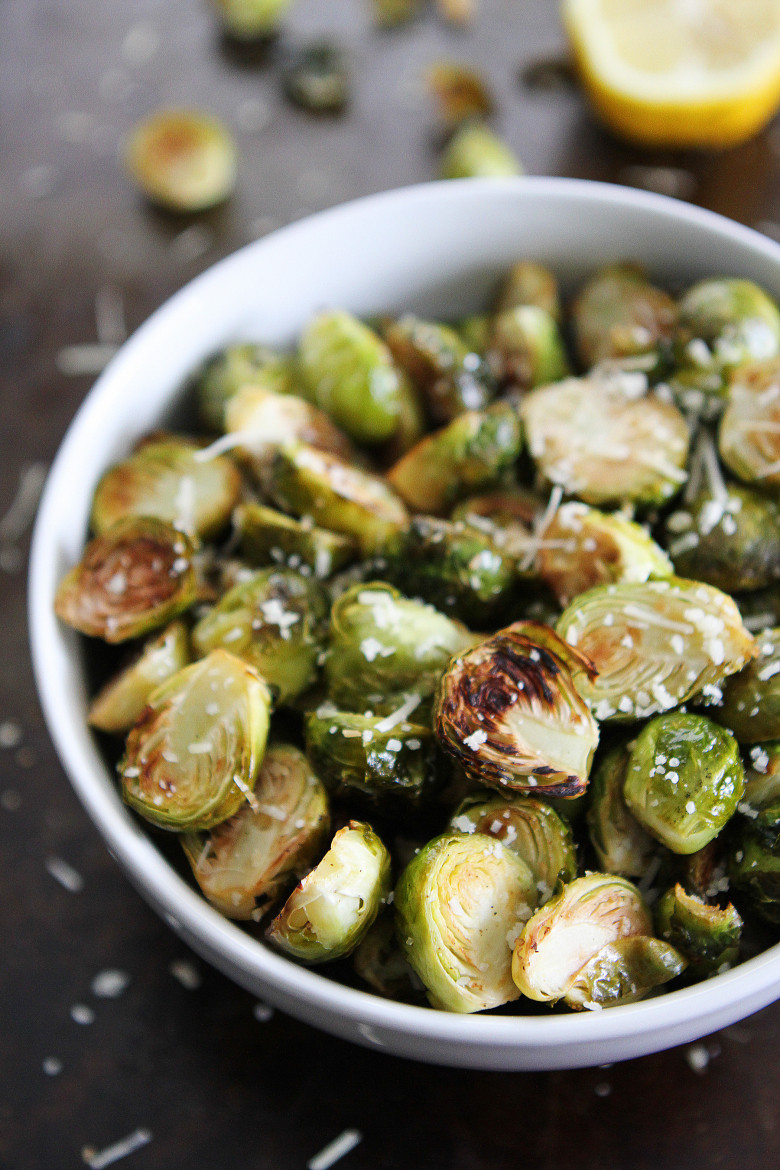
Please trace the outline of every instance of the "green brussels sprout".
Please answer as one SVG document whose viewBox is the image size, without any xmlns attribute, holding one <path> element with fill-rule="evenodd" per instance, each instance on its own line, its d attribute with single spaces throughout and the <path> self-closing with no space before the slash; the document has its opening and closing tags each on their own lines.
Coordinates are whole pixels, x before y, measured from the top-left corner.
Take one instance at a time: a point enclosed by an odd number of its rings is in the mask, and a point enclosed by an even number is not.
<svg viewBox="0 0 780 1170">
<path fill-rule="evenodd" d="M 706 698 L 720 697 L 719 686 L 728 675 L 740 670 L 756 653 L 754 639 L 742 624 L 735 601 L 711 586 L 675 577 L 664 580 L 599 586 L 575 598 L 556 624 L 557 633 L 569 644 L 576 647 L 595 665 L 597 677 L 578 680 L 581 692 L 598 720 L 643 718 L 671 708 L 700 693 Z"/>
<path fill-rule="evenodd" d="M 734 840 L 729 861 L 729 878 L 732 885 L 744 895 L 751 910 L 770 923 L 780 926 L 780 851 L 775 844 L 756 834 L 746 827 Z"/>
<path fill-rule="evenodd" d="M 176 673 L 153 691 L 142 716 L 129 733 L 124 756 L 118 767 L 125 802 L 158 827 L 175 831 L 207 829 L 232 816 L 251 795 L 264 754 L 269 724 L 271 696 L 264 682 L 247 663 L 220 648 Z"/>
<path fill-rule="evenodd" d="M 288 99 L 297 106 L 315 114 L 339 114 L 345 109 L 349 101 L 351 84 L 350 71 L 344 53 L 333 43 L 321 42 L 304 46 L 296 52 L 284 72 L 284 91 Z"/>
<path fill-rule="evenodd" d="M 364 556 L 369 556 L 381 550 L 387 541 L 405 527 L 408 517 L 404 502 L 382 478 L 364 471 L 332 455 L 304 444 L 294 444 L 275 451 L 269 470 L 266 484 L 269 495 L 278 506 L 300 517 L 310 516 L 315 524 L 353 538 Z"/>
<path fill-rule="evenodd" d="M 670 348 L 676 317 L 675 303 L 668 294 L 650 283 L 643 272 L 632 265 L 616 264 L 600 269 L 589 278 L 573 302 L 572 319 L 577 355 L 585 370 L 604 360 L 628 358 L 644 355 L 652 356 L 657 367 L 662 364 Z"/>
<path fill-rule="evenodd" d="M 640 878 L 647 872 L 658 849 L 657 841 L 645 831 L 627 807 L 623 793 L 630 753 L 626 747 L 620 746 L 609 751 L 595 766 L 590 777 L 590 797 L 586 817 L 589 837 L 602 872 L 622 875 L 629 878 Z"/>
<path fill-rule="evenodd" d="M 455 329 L 470 351 L 482 357 L 486 354 L 492 322 L 491 316 L 486 313 L 478 313 L 459 319 L 455 324 Z"/>
<path fill-rule="evenodd" d="M 445 148 L 441 161 L 439 174 L 442 179 L 454 179 L 509 176 L 523 174 L 523 167 L 518 158 L 505 142 L 479 120 L 471 120 L 462 124 L 456 131 Z"/>
<path fill-rule="evenodd" d="M 450 127 L 454 128 L 471 119 L 485 117 L 493 112 L 493 100 L 484 80 L 474 69 L 457 61 L 438 61 L 428 67 L 425 78 L 428 89 L 436 99 L 441 120 Z"/>
<path fill-rule="evenodd" d="M 541 539 L 533 533 L 545 511 L 544 501 L 533 493 L 521 488 L 509 490 L 498 490 L 469 497 L 456 505 L 451 514 L 451 520 L 484 534 L 514 565 L 517 578 L 537 580 L 536 562 Z"/>
<path fill-rule="evenodd" d="M 175 212 L 192 213 L 205 210 L 226 200 L 233 192 L 237 176 L 237 149 L 232 136 L 220 120 L 196 110 L 184 109 L 159 109 L 132 127 L 124 152 L 125 167 L 143 195 L 155 204 Z"/>
<path fill-rule="evenodd" d="M 326 579 L 357 557 L 357 546 L 352 539 L 298 520 L 265 506 L 251 502 L 237 506 L 233 516 L 234 527 L 239 536 L 241 553 L 254 565 L 283 564 L 292 569 L 301 569 L 305 576 L 305 567 L 311 570 L 317 579 Z"/>
<path fill-rule="evenodd" d="M 731 730 L 741 743 L 759 743 L 780 738 L 780 628 L 763 631 L 757 639 L 758 654 L 739 673 L 732 676 L 723 687 L 722 701 L 711 709 L 711 717 Z"/>
<path fill-rule="evenodd" d="M 574 796 L 585 790 L 592 758 L 598 741 L 598 727 L 575 686 L 571 672 L 591 670 L 589 662 L 554 634 L 552 630 L 535 622 L 517 622 L 452 661 L 439 684 L 434 720 L 435 730 L 443 747 L 479 782 L 541 796 Z"/>
<path fill-rule="evenodd" d="M 279 354 L 265 346 L 254 343 L 242 343 L 228 346 L 210 358 L 196 376 L 195 383 L 199 414 L 202 421 L 209 429 L 220 432 L 224 429 L 225 407 L 230 398 L 247 385 L 256 385 L 281 393 L 294 392 L 291 358 Z"/>
<path fill-rule="evenodd" d="M 348 438 L 334 424 L 326 413 L 306 400 L 291 393 L 280 394 L 256 385 L 247 385 L 236 392 L 225 406 L 225 429 L 229 439 L 221 440 L 236 445 L 239 455 L 261 481 L 275 448 L 300 441 L 349 461 L 356 460 L 355 450 Z"/>
<path fill-rule="evenodd" d="M 299 339 L 299 361 L 301 377 L 308 397 L 329 415 L 354 440 L 361 443 L 377 443 L 392 438 L 398 427 L 401 399 L 405 376 L 394 364 L 389 349 L 373 330 L 345 310 L 323 311 L 309 322 Z"/>
<path fill-rule="evenodd" d="M 641 525 L 618 514 L 607 514 L 578 502 L 569 502 L 558 507 L 546 528 L 538 552 L 538 573 L 555 593 L 561 605 L 566 606 L 578 595 L 599 585 L 621 582 L 639 582 L 671 576 L 674 570 L 667 556 Z"/>
<path fill-rule="evenodd" d="M 719 451 L 724 463 L 739 479 L 776 493 L 780 485 L 780 357 L 747 365 L 735 371 L 730 381 L 727 403 L 719 425 L 718 442 Z"/>
<path fill-rule="evenodd" d="M 151 693 L 156 687 L 190 662 L 189 636 L 185 624 L 175 620 L 163 631 L 146 642 L 139 653 L 101 688 L 89 706 L 88 721 L 91 726 L 102 731 L 119 734 L 127 732 L 141 716 Z"/>
<path fill-rule="evenodd" d="M 328 789 L 336 796 L 355 795 L 367 805 L 390 811 L 418 806 L 426 800 L 433 786 L 433 735 L 429 727 L 406 722 L 396 723 L 391 719 L 334 710 L 327 704 L 305 716 L 305 744 L 309 758 Z"/>
<path fill-rule="evenodd" d="M 393 28 L 409 22 L 420 14 L 423 4 L 423 0 L 372 0 L 372 4 L 375 23 L 382 28 Z"/>
<path fill-rule="evenodd" d="M 739 812 L 750 820 L 755 832 L 766 835 L 773 840 L 780 838 L 780 740 L 756 745 L 750 749 L 745 771 L 746 783 L 743 798 L 739 806 Z"/>
<path fill-rule="evenodd" d="M 743 922 L 736 909 L 730 903 L 724 908 L 708 904 L 695 895 L 687 893 L 678 883 L 664 893 L 655 908 L 656 929 L 660 937 L 670 942 L 688 961 L 688 976 L 694 982 L 729 969 L 737 962 Z"/>
<path fill-rule="evenodd" d="M 546 311 L 557 321 L 561 320 L 561 305 L 557 279 L 549 269 L 534 261 L 524 260 L 513 265 L 504 278 L 496 300 L 495 311 L 498 315 L 506 310 L 525 305 L 536 306 Z"/>
<path fill-rule="evenodd" d="M 556 319 L 546 310 L 535 305 L 519 305 L 503 311 L 495 317 L 488 345 L 488 358 L 502 385 L 524 390 L 558 381 L 566 377 L 570 372 L 567 354 Z"/>
<path fill-rule="evenodd" d="M 89 542 L 79 563 L 69 571 L 58 587 L 55 599 L 55 611 L 60 620 L 87 635 L 115 643 L 144 635 L 166 624 L 191 606 L 196 598 L 196 577 L 192 563 L 193 548 L 187 536 L 161 520 L 147 517 L 127 517 Z"/>
<path fill-rule="evenodd" d="M 680 975 L 687 966 L 686 958 L 673 946 L 656 938 L 641 935 L 619 939 L 606 945 L 584 965 L 566 991 L 564 1001 L 570 1008 L 596 1010 L 636 1002 L 656 988 Z"/>
<path fill-rule="evenodd" d="M 527 864 L 535 881 L 540 905 L 550 898 L 559 880 L 566 882 L 573 880 L 577 870 L 576 850 L 570 825 L 545 801 L 526 796 L 496 796 L 478 792 L 465 798 L 450 819 L 449 828 L 456 831 L 469 833 L 478 832 L 497 838 Z"/>
<path fill-rule="evenodd" d="M 428 414 L 434 425 L 446 424 L 464 412 L 482 410 L 495 396 L 497 387 L 489 366 L 479 354 L 472 351 L 454 329 L 437 322 L 424 320 L 411 314 L 407 314 L 385 326 L 384 337 L 396 362 L 407 374 L 423 395 Z"/>
<path fill-rule="evenodd" d="M 618 876 L 599 873 L 589 873 L 565 885 L 529 919 L 515 944 L 512 965 L 513 980 L 522 994 L 536 1001 L 553 1003 L 564 998 L 584 967 L 606 947 L 626 938 L 652 935 L 651 916 L 639 891 L 633 884 Z"/>
<path fill-rule="evenodd" d="M 299 883 L 267 930 L 268 940 L 294 958 L 313 964 L 344 957 L 355 949 L 376 918 L 390 891 L 390 857 L 383 843 L 369 825 L 354 820 L 335 834 L 328 851 L 316 867 Z"/>
<path fill-rule="evenodd" d="M 197 654 L 204 655 L 221 646 L 252 665 L 272 689 L 277 703 L 282 705 L 299 696 L 313 684 L 317 678 L 319 657 L 324 651 L 328 606 L 320 584 L 290 569 L 267 569 L 256 571 L 230 589 L 192 629 L 192 643 Z"/>
<path fill-rule="evenodd" d="M 433 693 L 444 670 L 452 656 L 474 644 L 476 638 L 464 627 L 428 605 L 405 598 L 394 588 L 382 582 L 354 585 L 332 606 L 330 647 L 324 664 L 329 696 L 340 706 L 361 711 L 368 707 L 385 714 L 397 706 L 405 695 L 414 694 L 424 698 Z"/>
<path fill-rule="evenodd" d="M 674 853 L 687 855 L 697 851 L 716 837 L 736 810 L 743 793 L 745 780 L 738 744 L 731 734 L 701 715 L 673 711 L 652 719 L 639 732 L 630 751 L 623 793 L 627 806 L 643 828 Z"/>
<path fill-rule="evenodd" d="M 522 440 L 520 421 L 516 411 L 508 403 L 498 403 L 484 411 L 468 411 L 459 415 L 444 428 L 425 437 L 388 471 L 387 477 L 391 485 L 410 507 L 419 512 L 443 515 L 460 499 L 482 489 L 498 484 L 504 472 L 514 464 L 520 452 Z"/>
<path fill-rule="evenodd" d="M 228 918 L 259 920 L 278 897 L 320 858 L 329 830 L 328 800 L 325 790 L 300 750 L 287 744 L 272 744 L 267 748 L 258 776 L 254 792 L 233 816 L 205 832 L 188 832 L 180 838 L 195 879 L 205 896 Z"/>
<path fill-rule="evenodd" d="M 387 912 L 379 916 L 361 940 L 353 955 L 354 970 L 376 992 L 386 998 L 404 1001 L 417 1001 L 421 999 L 421 985 L 408 963 L 397 939 L 393 916 Z"/>
<path fill-rule="evenodd" d="M 662 504 L 675 495 L 687 477 L 685 470 L 690 435 L 685 420 L 675 406 L 646 391 L 646 375 L 624 372 L 612 375 L 602 373 L 585 378 L 572 378 L 530 391 L 522 401 L 520 409 L 530 453 L 544 479 L 595 506 L 627 502 L 648 505 Z"/>
<path fill-rule="evenodd" d="M 225 32 L 236 40 L 249 42 L 269 37 L 277 31 L 285 14 L 291 5 L 292 0 L 212 0 Z"/>
<path fill-rule="evenodd" d="M 485 1010 L 516 999 L 520 995 L 511 978 L 512 943 L 538 901 L 532 873 L 524 861 L 494 837 L 476 832 L 470 834 L 448 833 L 429 842 L 410 861 L 396 884 L 394 903 L 397 935 L 407 960 L 426 987 L 429 1000 L 433 1007 L 464 1013 Z"/>
<path fill-rule="evenodd" d="M 130 517 L 156 517 L 191 535 L 207 539 L 212 538 L 226 526 L 241 492 L 241 476 L 233 461 L 224 457 L 215 457 L 204 460 L 198 459 L 199 445 L 176 436 L 149 439 L 127 458 L 112 467 L 101 478 L 94 493 L 90 524 L 97 534 L 104 533 L 120 520 Z"/>
</svg>

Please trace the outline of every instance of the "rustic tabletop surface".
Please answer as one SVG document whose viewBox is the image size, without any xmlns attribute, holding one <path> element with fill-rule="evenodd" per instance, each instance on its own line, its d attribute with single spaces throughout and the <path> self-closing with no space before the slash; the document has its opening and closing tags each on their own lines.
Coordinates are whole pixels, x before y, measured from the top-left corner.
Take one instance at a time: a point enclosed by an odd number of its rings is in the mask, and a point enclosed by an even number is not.
<svg viewBox="0 0 780 1170">
<path fill-rule="evenodd" d="M 117 1162 L 137 1170 L 299 1170 L 344 1130 L 359 1130 L 360 1142 L 342 1158 L 345 1170 L 477 1170 L 531 1165 L 541 1170 L 689 1170 L 780 1165 L 780 1109 L 777 1092 L 780 1004 L 696 1044 L 614 1066 L 545 1074 L 467 1072 L 414 1064 L 352 1046 L 272 1011 L 192 956 L 127 883 L 72 793 L 50 743 L 37 702 L 28 656 L 25 599 L 29 525 L 40 480 L 95 375 L 102 356 L 198 271 L 275 226 L 350 198 L 435 177 L 439 150 L 438 119 L 421 80 L 427 64 L 445 57 L 470 62 L 488 78 L 496 100 L 494 123 L 533 174 L 587 177 L 664 191 L 780 235 L 780 126 L 728 153 L 675 155 L 627 148 L 601 130 L 561 71 L 535 68 L 565 49 L 554 0 L 480 0 L 479 18 L 464 31 L 446 25 L 433 8 L 407 27 L 382 32 L 372 25 L 370 0 L 298 0 L 279 40 L 266 54 L 239 53 L 221 40 L 206 0 L 2 0 L 0 10 L 0 473 L 0 1015 L 0 1164 L 14 1170 L 58 1170 Z M 194 105 L 220 115 L 236 135 L 241 157 L 237 193 L 223 208 L 190 220 L 154 212 L 136 195 L 118 162 L 118 147 L 137 118 L 159 105 Z M 347 51 L 354 81 L 349 108 L 341 118 L 316 117 L 286 103 L 280 83 L 285 61 L 295 47 L 325 36 Z"/>
</svg>

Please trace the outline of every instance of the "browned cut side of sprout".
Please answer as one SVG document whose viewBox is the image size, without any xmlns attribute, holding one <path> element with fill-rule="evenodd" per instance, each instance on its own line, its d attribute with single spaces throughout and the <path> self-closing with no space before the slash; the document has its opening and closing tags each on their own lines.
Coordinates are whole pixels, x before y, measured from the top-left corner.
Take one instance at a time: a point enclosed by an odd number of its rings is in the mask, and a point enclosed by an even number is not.
<svg viewBox="0 0 780 1170">
<path fill-rule="evenodd" d="M 578 355 L 584 367 L 589 368 L 605 359 L 630 357 L 651 353 L 658 361 L 670 347 L 676 319 L 675 303 L 667 293 L 652 285 L 637 267 L 623 264 L 607 267 L 595 273 L 581 289 L 572 307 L 572 314 Z"/>
<path fill-rule="evenodd" d="M 126 147 L 125 160 L 129 172 L 141 190 L 153 202 L 176 212 L 198 212 L 223 201 L 233 192 L 237 174 L 237 153 L 233 137 L 218 119 L 195 110 L 165 110 L 156 111 L 133 128 Z"/>
<path fill-rule="evenodd" d="M 486 82 L 473 68 L 456 61 L 438 61 L 429 66 L 426 75 L 427 86 L 435 98 L 443 121 L 452 126 L 457 125 L 467 119 L 485 117 L 493 111 L 494 104 Z"/>
<path fill-rule="evenodd" d="M 356 450 L 345 434 L 334 424 L 326 413 L 304 399 L 292 394 L 280 394 L 262 387 L 249 385 L 237 392 L 225 405 L 225 432 L 235 440 L 237 452 L 260 479 L 275 448 L 291 442 L 301 441 L 321 450 L 328 451 L 345 460 L 357 460 Z"/>
<path fill-rule="evenodd" d="M 743 481 L 773 492 L 780 488 L 780 357 L 739 367 L 733 375 L 728 390 L 727 406 L 720 423 L 718 442 L 721 456 L 728 468 Z"/>
<path fill-rule="evenodd" d="M 90 704 L 88 719 L 89 725 L 105 732 L 120 734 L 129 731 L 142 714 L 151 693 L 157 686 L 186 665 L 190 659 L 189 635 L 185 622 L 178 620 L 173 622 L 160 634 L 148 641 L 137 656 L 106 683 Z"/>
</svg>

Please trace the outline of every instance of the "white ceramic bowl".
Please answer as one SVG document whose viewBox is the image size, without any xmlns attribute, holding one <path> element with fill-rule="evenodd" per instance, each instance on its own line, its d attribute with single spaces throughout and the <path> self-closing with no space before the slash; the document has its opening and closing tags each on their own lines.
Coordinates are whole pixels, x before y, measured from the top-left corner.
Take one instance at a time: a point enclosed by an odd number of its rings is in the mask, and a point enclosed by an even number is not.
<svg viewBox="0 0 780 1170">
<path fill-rule="evenodd" d="M 86 724 L 87 696 L 78 636 L 55 621 L 53 600 L 57 584 L 84 548 L 92 492 L 102 471 L 163 418 L 198 362 L 227 343 L 245 338 L 284 345 L 292 342 L 312 313 L 325 306 L 343 306 L 363 316 L 403 310 L 454 316 L 482 306 L 498 275 L 518 258 L 536 257 L 573 282 L 607 261 L 634 257 L 662 280 L 689 282 L 709 274 L 734 274 L 754 279 L 780 298 L 780 246 L 750 230 L 686 204 L 622 187 L 562 179 L 524 178 L 433 183 L 370 197 L 303 220 L 239 251 L 194 280 L 161 308 L 129 339 L 93 388 L 68 431 L 51 471 L 34 532 L 30 579 L 30 619 L 34 667 L 43 708 L 57 751 L 78 795 L 114 855 L 141 893 L 193 949 L 249 990 L 296 1017 L 364 1045 L 430 1062 L 493 1069 L 545 1069 L 591 1065 L 633 1057 L 697 1038 L 748 1015 L 780 996 L 780 945 L 712 980 L 641 1003 L 596 1013 L 525 1017 L 464 1016 L 390 1002 L 340 984 L 277 955 L 219 914 L 173 870 L 124 805 Z"/>
</svg>

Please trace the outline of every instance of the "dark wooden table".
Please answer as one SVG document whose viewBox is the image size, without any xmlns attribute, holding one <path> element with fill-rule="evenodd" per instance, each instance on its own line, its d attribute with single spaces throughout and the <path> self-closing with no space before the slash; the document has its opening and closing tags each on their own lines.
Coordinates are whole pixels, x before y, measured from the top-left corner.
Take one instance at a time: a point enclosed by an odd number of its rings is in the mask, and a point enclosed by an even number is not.
<svg viewBox="0 0 780 1170">
<path fill-rule="evenodd" d="M 237 53 L 221 42 L 207 0 L 1 0 L 0 28 L 0 515 L 16 504 L 0 525 L 0 1105 L 0 1164 L 15 1170 L 67 1170 L 128 1136 L 140 1146 L 120 1164 L 140 1170 L 297 1170 L 345 1128 L 359 1128 L 363 1141 L 343 1159 L 344 1170 L 464 1170 L 532 1166 L 545 1170 L 703 1170 L 776 1166 L 780 1161 L 780 1005 L 694 1045 L 607 1068 L 540 1074 L 475 1073 L 423 1066 L 361 1050 L 268 1010 L 189 953 L 126 883 L 70 790 L 44 728 L 29 667 L 25 616 L 26 522 L 31 516 L 18 488 L 30 495 L 93 379 L 86 370 L 96 353 L 74 347 L 118 340 L 194 274 L 272 227 L 350 197 L 435 176 L 439 133 L 421 78 L 426 64 L 444 56 L 469 61 L 489 77 L 498 104 L 494 122 L 533 173 L 579 176 L 658 188 L 780 234 L 780 127 L 729 153 L 679 156 L 624 147 L 594 124 L 575 88 L 523 85 L 521 69 L 564 48 L 552 0 L 482 0 L 478 22 L 464 31 L 445 26 L 432 11 L 412 26 L 382 34 L 371 25 L 369 0 L 299 0 L 279 44 L 264 57 Z M 117 161 L 119 143 L 137 117 L 162 104 L 197 106 L 221 115 L 236 134 L 242 158 L 238 191 L 226 207 L 193 220 L 154 213 L 137 197 Z M 350 109 L 342 119 L 318 118 L 286 105 L 279 80 L 289 48 L 321 34 L 337 39 L 349 52 L 355 84 Z"/>
</svg>

